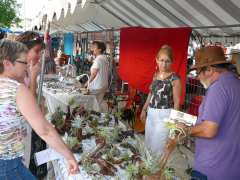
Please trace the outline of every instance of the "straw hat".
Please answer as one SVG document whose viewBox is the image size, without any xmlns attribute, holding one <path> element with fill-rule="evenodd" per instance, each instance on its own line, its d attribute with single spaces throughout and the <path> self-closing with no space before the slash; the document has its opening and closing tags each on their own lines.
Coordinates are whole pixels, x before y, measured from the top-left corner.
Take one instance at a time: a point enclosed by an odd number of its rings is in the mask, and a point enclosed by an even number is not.
<svg viewBox="0 0 240 180">
<path fill-rule="evenodd" d="M 206 46 L 208 47 L 204 47 L 197 50 L 195 54 L 195 65 L 190 69 L 197 69 L 208 66 L 212 65 L 223 64 L 227 64 L 232 62 L 227 61 L 222 48 L 218 46 Z"/>
</svg>

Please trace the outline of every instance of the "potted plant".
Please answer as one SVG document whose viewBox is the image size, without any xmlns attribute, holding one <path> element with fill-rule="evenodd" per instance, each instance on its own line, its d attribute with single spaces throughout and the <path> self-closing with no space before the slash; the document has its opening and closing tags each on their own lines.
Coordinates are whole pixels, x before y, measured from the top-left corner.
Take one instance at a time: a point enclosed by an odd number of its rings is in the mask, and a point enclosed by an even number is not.
<svg viewBox="0 0 240 180">
<path fill-rule="evenodd" d="M 58 107 L 55 113 L 52 114 L 51 119 L 51 123 L 54 125 L 56 130 L 57 130 L 60 135 L 64 135 L 65 131 L 64 127 L 65 121 L 65 115 L 63 111 L 61 111 L 60 107 Z"/>
<path fill-rule="evenodd" d="M 82 127 L 84 119 L 83 117 L 77 116 L 77 118 L 76 116 L 72 122 L 72 129 L 71 127 L 72 135 L 76 137 L 77 137 L 77 138 L 80 142 L 82 139 Z"/>
<path fill-rule="evenodd" d="M 66 142 L 67 146 L 75 153 L 83 152 L 82 151 L 82 146 L 79 140 L 75 137 L 73 137 L 69 136 L 68 138 L 67 136 Z"/>
</svg>

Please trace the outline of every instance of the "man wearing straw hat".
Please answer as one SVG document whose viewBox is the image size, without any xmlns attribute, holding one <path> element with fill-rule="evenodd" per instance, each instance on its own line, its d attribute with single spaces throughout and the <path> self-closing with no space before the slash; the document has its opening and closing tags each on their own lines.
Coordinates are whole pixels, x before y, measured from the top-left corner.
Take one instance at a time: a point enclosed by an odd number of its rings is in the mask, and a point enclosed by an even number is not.
<svg viewBox="0 0 240 180">
<path fill-rule="evenodd" d="M 207 90 L 206 95 L 199 109 L 199 116 L 196 125 L 192 127 L 187 127 L 181 124 L 177 125 L 179 126 L 187 131 L 189 135 L 196 137 L 196 145 L 193 170 L 192 175 L 192 179 L 209 180 L 236 180 L 240 179 L 240 102 L 240 81 L 236 76 L 236 75 L 227 70 L 230 62 L 227 62 L 225 58 L 224 53 L 221 47 L 211 46 L 213 47 L 204 47 L 198 50 L 195 57 L 196 63 L 193 69 L 197 70 L 198 77 L 200 81 Z"/>
</svg>

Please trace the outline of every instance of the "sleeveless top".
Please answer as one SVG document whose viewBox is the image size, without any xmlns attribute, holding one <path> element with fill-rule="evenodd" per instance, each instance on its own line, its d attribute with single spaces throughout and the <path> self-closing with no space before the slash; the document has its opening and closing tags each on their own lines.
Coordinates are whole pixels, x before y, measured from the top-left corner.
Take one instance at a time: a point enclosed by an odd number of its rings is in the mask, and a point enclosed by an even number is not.
<svg viewBox="0 0 240 180">
<path fill-rule="evenodd" d="M 23 141 L 25 136 L 26 136 L 26 122 L 23 118 L 23 117 L 18 110 L 16 104 L 16 93 L 18 88 L 20 84 L 17 81 L 6 78 L 4 78 L 0 77 L 0 132 L 0 159 L 3 160 L 9 160 L 14 159 L 20 157 L 24 155 L 24 145 Z"/>
<path fill-rule="evenodd" d="M 179 76 L 174 73 L 167 78 L 163 80 L 154 79 L 150 87 L 150 90 L 152 94 L 150 101 L 149 107 L 159 109 L 167 109 L 172 108 L 174 107 L 173 94 L 173 88 L 172 83 L 175 79 L 176 80 L 180 79 Z"/>
</svg>

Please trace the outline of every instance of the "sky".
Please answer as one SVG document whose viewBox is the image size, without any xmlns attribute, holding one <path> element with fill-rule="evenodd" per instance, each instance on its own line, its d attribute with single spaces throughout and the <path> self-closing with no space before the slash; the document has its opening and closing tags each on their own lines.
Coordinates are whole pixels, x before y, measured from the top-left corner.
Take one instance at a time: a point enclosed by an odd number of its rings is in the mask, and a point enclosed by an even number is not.
<svg viewBox="0 0 240 180">
<path fill-rule="evenodd" d="M 23 29 L 27 28 L 27 27 L 31 22 L 38 14 L 44 6 L 44 4 L 46 4 L 48 0 L 17 0 L 18 3 L 22 5 L 21 9 L 20 10 L 20 18 L 23 19 L 23 24 L 22 22 Z"/>
</svg>

